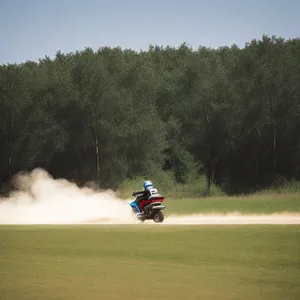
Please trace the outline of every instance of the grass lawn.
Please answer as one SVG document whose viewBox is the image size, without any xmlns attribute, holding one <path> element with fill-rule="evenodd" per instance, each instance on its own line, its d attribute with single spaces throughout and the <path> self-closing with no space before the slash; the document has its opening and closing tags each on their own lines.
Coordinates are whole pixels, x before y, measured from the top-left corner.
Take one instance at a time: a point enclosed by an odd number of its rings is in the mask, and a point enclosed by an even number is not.
<svg viewBox="0 0 300 300">
<path fill-rule="evenodd" d="M 164 212 L 166 216 L 171 214 L 216 213 L 224 213 L 239 212 L 245 214 L 268 214 L 284 212 L 296 212 L 300 213 L 300 196 L 299 192 L 294 194 L 263 195 L 258 196 L 238 197 L 225 197 L 203 198 L 172 199 L 166 198 L 164 204 L 168 207 Z"/>
<path fill-rule="evenodd" d="M 62 299 L 79 300 L 101 299 L 105 300 L 118 299 L 165 299 L 215 299 L 257 299 L 271 300 L 282 299 L 300 299 L 300 226 L 276 226 L 167 226 L 163 225 L 107 226 L 89 225 L 85 226 L 0 226 L 0 300 L 29 299 L 57 300 Z"/>
</svg>

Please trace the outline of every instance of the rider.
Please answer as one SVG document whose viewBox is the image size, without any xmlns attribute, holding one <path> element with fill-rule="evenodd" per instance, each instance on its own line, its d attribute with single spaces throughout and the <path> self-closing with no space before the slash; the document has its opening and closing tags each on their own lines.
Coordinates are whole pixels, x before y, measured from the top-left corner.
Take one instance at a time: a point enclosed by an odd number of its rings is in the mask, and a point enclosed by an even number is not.
<svg viewBox="0 0 300 300">
<path fill-rule="evenodd" d="M 138 203 L 139 205 L 140 200 L 145 199 L 149 199 L 149 198 L 153 193 L 157 193 L 157 190 L 153 188 L 152 182 L 149 180 L 145 180 L 143 186 L 144 186 L 144 190 L 142 191 L 135 192 L 131 195 L 134 196 L 139 195 L 135 201 L 137 210 L 138 210 L 138 213 L 142 213 L 140 209 Z"/>
</svg>

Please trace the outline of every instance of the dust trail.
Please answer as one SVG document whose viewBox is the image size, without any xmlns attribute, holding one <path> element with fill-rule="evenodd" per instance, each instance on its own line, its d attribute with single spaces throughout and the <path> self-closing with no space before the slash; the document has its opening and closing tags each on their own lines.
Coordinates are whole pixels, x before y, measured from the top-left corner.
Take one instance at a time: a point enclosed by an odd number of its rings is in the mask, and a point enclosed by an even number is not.
<svg viewBox="0 0 300 300">
<path fill-rule="evenodd" d="M 113 221 L 125 221 L 127 222 L 131 220 L 131 211 L 127 201 L 117 199 L 116 195 L 111 191 L 95 191 L 89 188 L 80 188 L 76 185 L 64 179 L 55 180 L 45 171 L 41 169 L 36 169 L 30 173 L 21 173 L 15 177 L 15 183 L 16 191 L 10 194 L 9 198 L 0 198 L 0 224 L 69 224 L 94 220 Z"/>
<path fill-rule="evenodd" d="M 266 215 L 245 215 L 238 213 L 220 214 L 207 214 L 201 215 L 201 214 L 181 216 L 171 216 L 167 218 L 164 223 L 172 225 L 232 225 L 267 224 L 300 224 L 300 213 L 291 213 L 285 212 Z"/>
<path fill-rule="evenodd" d="M 138 221 L 129 220 L 92 220 L 88 222 L 80 223 L 83 224 L 94 224 L 103 225 L 108 224 L 115 225 L 136 224 L 140 224 L 140 226 L 149 225 L 156 225 L 160 226 L 169 225 L 249 225 L 254 224 L 259 225 L 265 225 L 269 224 L 278 225 L 283 225 L 294 224 L 300 225 L 300 214 L 291 214 L 284 214 L 261 215 L 247 215 L 225 214 L 192 215 L 182 216 L 170 216 L 165 218 L 164 222 L 159 224 L 155 223 L 151 220 L 147 220 L 143 223 L 139 223 Z"/>
</svg>

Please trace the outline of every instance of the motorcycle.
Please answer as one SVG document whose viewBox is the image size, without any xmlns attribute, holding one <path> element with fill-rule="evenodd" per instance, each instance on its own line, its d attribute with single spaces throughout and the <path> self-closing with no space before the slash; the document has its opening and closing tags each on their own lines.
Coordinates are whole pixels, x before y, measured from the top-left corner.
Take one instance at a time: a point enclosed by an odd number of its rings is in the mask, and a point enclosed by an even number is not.
<svg viewBox="0 0 300 300">
<path fill-rule="evenodd" d="M 137 196 L 135 200 L 128 204 L 131 206 L 133 212 L 138 219 L 142 222 L 152 219 L 154 222 L 158 223 L 162 223 L 164 220 L 164 213 L 161 211 L 167 207 L 161 204 L 164 200 L 164 196 L 158 195 L 155 191 L 155 190 L 151 192 L 151 196 L 148 198 L 137 199 L 143 194 L 136 193 L 132 193 L 133 196 Z M 140 210 L 141 212 L 138 211 Z"/>
</svg>

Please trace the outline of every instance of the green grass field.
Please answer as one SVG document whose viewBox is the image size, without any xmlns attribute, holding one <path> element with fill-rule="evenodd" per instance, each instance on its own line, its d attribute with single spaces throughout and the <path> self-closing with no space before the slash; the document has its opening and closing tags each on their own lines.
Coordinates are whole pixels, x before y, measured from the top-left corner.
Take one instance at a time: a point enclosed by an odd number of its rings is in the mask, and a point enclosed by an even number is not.
<svg viewBox="0 0 300 300">
<path fill-rule="evenodd" d="M 176 199 L 172 199 L 166 198 L 164 203 L 168 208 L 164 211 L 165 215 L 176 214 L 180 215 L 184 214 L 203 213 L 226 213 L 239 212 L 245 214 L 267 214 L 287 212 L 295 212 L 300 213 L 300 193 L 295 193 L 293 194 L 263 195 L 248 196 L 240 197 L 226 197 L 198 198 Z"/>
<path fill-rule="evenodd" d="M 79 300 L 144 299 L 215 299 L 249 299 L 253 300 L 300 299 L 300 226 L 177 226 L 144 225 L 132 226 L 107 226 L 88 225 L 84 226 L 0 226 L 0 300 L 30 299 L 57 300 L 62 299 Z"/>
</svg>

